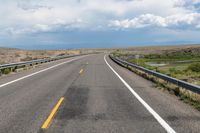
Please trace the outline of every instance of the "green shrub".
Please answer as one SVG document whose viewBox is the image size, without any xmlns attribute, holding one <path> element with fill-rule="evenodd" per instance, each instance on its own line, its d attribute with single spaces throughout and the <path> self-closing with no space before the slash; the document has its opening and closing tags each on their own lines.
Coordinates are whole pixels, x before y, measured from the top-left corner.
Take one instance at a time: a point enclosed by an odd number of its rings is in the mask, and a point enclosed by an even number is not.
<svg viewBox="0 0 200 133">
<path fill-rule="evenodd" d="M 188 70 L 190 70 L 194 72 L 200 72 L 200 63 L 194 63 L 188 66 Z"/>
<path fill-rule="evenodd" d="M 8 74 L 12 71 L 11 70 L 7 68 L 3 70 L 2 73 L 4 74 Z"/>
<path fill-rule="evenodd" d="M 170 73 L 176 73 L 176 71 L 177 71 L 175 67 L 171 68 L 169 70 Z"/>
</svg>

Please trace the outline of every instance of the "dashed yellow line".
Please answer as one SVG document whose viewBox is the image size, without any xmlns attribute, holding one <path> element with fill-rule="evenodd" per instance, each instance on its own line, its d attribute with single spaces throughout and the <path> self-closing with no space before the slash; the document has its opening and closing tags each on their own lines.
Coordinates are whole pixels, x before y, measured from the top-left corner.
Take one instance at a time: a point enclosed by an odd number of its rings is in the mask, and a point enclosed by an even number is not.
<svg viewBox="0 0 200 133">
<path fill-rule="evenodd" d="M 83 73 L 83 69 L 82 68 L 79 72 L 79 74 L 82 74 Z"/>
<path fill-rule="evenodd" d="M 58 109 L 64 99 L 64 97 L 61 97 L 57 104 L 56 105 L 53 109 L 50 114 L 46 120 L 43 124 L 41 128 L 43 129 L 47 129 L 51 121 Z"/>
</svg>

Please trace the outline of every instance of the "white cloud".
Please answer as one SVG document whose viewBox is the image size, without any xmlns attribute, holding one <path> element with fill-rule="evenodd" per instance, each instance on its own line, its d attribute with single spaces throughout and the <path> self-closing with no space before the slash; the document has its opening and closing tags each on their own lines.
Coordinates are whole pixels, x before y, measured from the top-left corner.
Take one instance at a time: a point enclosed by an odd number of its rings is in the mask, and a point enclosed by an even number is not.
<svg viewBox="0 0 200 133">
<path fill-rule="evenodd" d="M 110 22 L 109 26 L 121 28 L 138 28 L 154 26 L 158 27 L 179 28 L 197 28 L 200 23 L 200 14 L 198 13 L 191 13 L 187 14 L 177 14 L 169 16 L 164 17 L 158 16 L 151 14 L 147 14 L 141 15 L 138 17 L 132 18 L 134 19 L 116 20 L 110 21 Z"/>
<path fill-rule="evenodd" d="M 48 31 L 52 30 L 50 29 L 52 28 L 47 25 L 40 24 L 36 24 L 34 27 L 36 31 L 45 31 L 43 32 Z"/>
<path fill-rule="evenodd" d="M 188 25 L 193 28 L 197 28 L 199 24 L 199 13 L 195 9 L 194 4 L 198 4 L 200 1 L 198 0 L 170 0 L 163 2 L 163 0 L 55 0 L 33 0 L 35 1 L 27 0 L 15 0 L 17 1 L 9 0 L 5 1 L 1 0 L 0 1 L 1 2 L 5 3 L 0 5 L 0 25 L 1 33 L 20 34 L 25 33 L 40 32 L 44 32 L 60 30 L 66 30 L 75 28 L 82 29 L 106 29 L 110 26 L 122 28 L 136 28 L 152 26 L 163 27 L 179 27 L 183 25 Z"/>
<path fill-rule="evenodd" d="M 139 28 L 146 27 L 152 25 L 165 27 L 166 26 L 165 19 L 159 16 L 157 16 L 150 14 L 144 14 L 146 15 L 142 15 L 138 17 L 136 17 L 132 19 L 118 20 L 111 21 L 109 26 L 114 26 L 122 28 Z"/>
</svg>

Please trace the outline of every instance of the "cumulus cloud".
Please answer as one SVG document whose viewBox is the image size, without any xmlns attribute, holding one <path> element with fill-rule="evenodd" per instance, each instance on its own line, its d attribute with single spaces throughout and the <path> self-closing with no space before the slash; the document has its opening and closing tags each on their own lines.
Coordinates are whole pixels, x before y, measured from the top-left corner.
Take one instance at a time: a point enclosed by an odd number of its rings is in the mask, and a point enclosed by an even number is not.
<svg viewBox="0 0 200 133">
<path fill-rule="evenodd" d="M 181 29 L 187 28 L 191 28 L 196 29 L 194 28 L 199 28 L 200 22 L 200 14 L 198 13 L 191 13 L 187 14 L 177 14 L 169 16 L 164 17 L 158 16 L 151 14 L 147 14 L 141 15 L 138 17 L 132 18 L 134 19 L 116 20 L 110 21 L 110 22 L 109 26 L 121 28 L 140 28 L 153 26 L 156 27 L 176 28 L 183 28 Z"/>
<path fill-rule="evenodd" d="M 199 28 L 199 17 L 198 6 L 200 2 L 199 0 L 168 0 L 167 2 L 163 2 L 163 0 L 55 0 L 15 0 L 17 1 L 9 0 L 5 1 L 1 0 L 4 4 L 0 4 L 0 25 L 1 33 L 18 34 L 41 32 L 49 32 L 54 31 L 74 29 L 87 30 L 109 30 L 109 28 L 137 28 L 153 26 L 159 27 L 172 28 L 180 28 L 186 26 L 189 28 Z"/>
</svg>

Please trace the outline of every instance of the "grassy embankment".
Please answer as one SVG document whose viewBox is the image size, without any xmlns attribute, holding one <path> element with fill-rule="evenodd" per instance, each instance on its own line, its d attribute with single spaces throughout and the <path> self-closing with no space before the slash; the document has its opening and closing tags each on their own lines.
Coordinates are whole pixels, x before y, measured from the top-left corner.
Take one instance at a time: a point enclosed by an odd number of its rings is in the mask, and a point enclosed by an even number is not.
<svg viewBox="0 0 200 133">
<path fill-rule="evenodd" d="M 175 78 L 179 79 L 198 85 L 200 85 L 200 53 L 194 53 L 176 52 L 178 53 L 168 54 L 149 54 L 145 55 L 141 58 L 137 59 L 135 59 L 133 55 L 131 56 L 128 54 L 114 53 L 114 55 L 125 59 L 129 62 L 134 63 L 149 69 L 168 75 Z M 156 87 L 166 89 L 171 92 L 173 91 L 175 95 L 177 95 L 180 99 L 181 100 L 193 106 L 200 111 L 200 97 L 199 95 L 186 90 L 184 88 L 180 88 L 174 85 L 164 81 L 156 78 L 150 75 L 144 73 L 140 71 L 130 68 L 131 70 L 140 75 L 156 83 Z M 164 64 L 160 66 L 151 65 L 152 64 Z"/>
<path fill-rule="evenodd" d="M 200 53 L 194 53 L 196 54 L 190 53 L 177 52 L 176 54 L 170 55 L 165 55 L 153 54 L 145 55 L 143 58 L 139 59 L 128 59 L 129 62 L 135 63 L 142 66 L 155 71 L 168 75 L 172 77 L 186 81 L 197 85 L 200 85 Z M 160 66 L 159 65 L 159 64 L 164 64 Z M 156 63 L 157 65 L 156 67 L 155 65 Z M 155 64 L 154 65 L 150 65 L 153 64 Z"/>
</svg>

